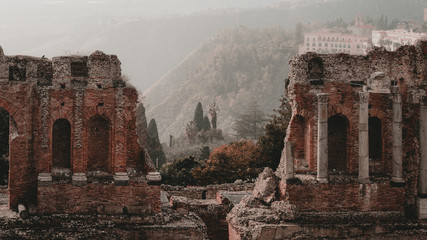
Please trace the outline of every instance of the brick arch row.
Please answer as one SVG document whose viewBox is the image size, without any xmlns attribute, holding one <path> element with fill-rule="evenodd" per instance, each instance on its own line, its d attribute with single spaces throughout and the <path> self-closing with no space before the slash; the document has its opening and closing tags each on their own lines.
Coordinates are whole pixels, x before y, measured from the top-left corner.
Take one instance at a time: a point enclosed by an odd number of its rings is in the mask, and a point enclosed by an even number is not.
<svg viewBox="0 0 427 240">
<path fill-rule="evenodd" d="M 86 171 L 99 171 L 110 172 L 112 168 L 112 143 L 113 131 L 111 121 L 109 116 L 97 114 L 89 116 L 85 116 L 83 121 L 82 128 L 83 126 L 82 137 L 88 143 L 83 146 L 85 154 L 83 157 Z M 51 165 L 50 169 L 55 171 L 63 169 L 72 169 L 74 164 L 73 151 L 74 134 L 75 126 L 72 116 L 68 116 L 64 114 L 55 114 L 52 116 L 57 117 L 52 120 L 49 134 L 51 137 Z"/>
</svg>

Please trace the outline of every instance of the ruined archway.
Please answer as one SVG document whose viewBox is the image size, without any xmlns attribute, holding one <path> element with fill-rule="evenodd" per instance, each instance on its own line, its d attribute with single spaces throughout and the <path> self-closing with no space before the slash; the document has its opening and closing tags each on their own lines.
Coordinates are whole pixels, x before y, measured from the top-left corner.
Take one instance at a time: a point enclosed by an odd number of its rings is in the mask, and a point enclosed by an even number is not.
<svg viewBox="0 0 427 240">
<path fill-rule="evenodd" d="M 347 141 L 348 121 L 346 117 L 342 115 L 334 115 L 328 119 L 328 167 L 330 171 L 346 171 L 347 157 Z"/>
<path fill-rule="evenodd" d="M 9 113 L 5 110 L 2 108 L 0 108 L 0 185 L 7 185 L 9 180 Z"/>
<path fill-rule="evenodd" d="M 110 156 L 109 152 L 110 148 L 110 120 L 98 115 L 91 118 L 88 122 L 88 150 L 87 171 L 103 171 L 108 172 L 109 168 L 109 160 Z"/>
<path fill-rule="evenodd" d="M 373 165 L 371 169 L 374 170 L 378 168 L 381 164 L 382 156 L 382 124 L 380 119 L 376 117 L 370 117 L 369 120 L 369 153 L 370 165 Z"/>
<path fill-rule="evenodd" d="M 67 119 L 59 119 L 54 122 L 53 126 L 52 135 L 52 167 L 56 169 L 69 169 L 71 165 L 71 125 Z"/>
</svg>

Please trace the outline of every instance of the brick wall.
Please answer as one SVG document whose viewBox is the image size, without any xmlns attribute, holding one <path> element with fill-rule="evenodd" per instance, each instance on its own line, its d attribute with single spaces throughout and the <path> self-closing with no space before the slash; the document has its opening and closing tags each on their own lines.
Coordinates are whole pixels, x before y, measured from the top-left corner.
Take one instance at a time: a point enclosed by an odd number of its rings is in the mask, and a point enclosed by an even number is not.
<svg viewBox="0 0 427 240">
<path fill-rule="evenodd" d="M 160 186 L 156 185 L 149 185 L 143 182 L 131 182 L 129 186 L 116 186 L 112 183 L 108 184 L 96 183 L 90 183 L 86 186 L 74 186 L 70 183 L 60 183 L 49 186 L 39 186 L 37 190 L 38 212 L 50 214 L 55 213 L 92 213 L 121 214 L 125 206 L 130 213 L 135 213 L 148 214 L 160 211 Z"/>
<path fill-rule="evenodd" d="M 299 207 L 300 211 L 316 211 L 323 212 L 350 211 L 399 211 L 404 212 L 405 200 L 405 187 L 392 187 L 388 181 L 377 182 L 369 184 L 360 184 L 355 181 L 353 182 L 334 182 L 326 184 L 321 184 L 313 182 L 309 183 L 304 183 L 300 185 L 292 185 L 281 182 L 280 186 L 281 198 L 287 200 L 291 203 Z"/>
</svg>

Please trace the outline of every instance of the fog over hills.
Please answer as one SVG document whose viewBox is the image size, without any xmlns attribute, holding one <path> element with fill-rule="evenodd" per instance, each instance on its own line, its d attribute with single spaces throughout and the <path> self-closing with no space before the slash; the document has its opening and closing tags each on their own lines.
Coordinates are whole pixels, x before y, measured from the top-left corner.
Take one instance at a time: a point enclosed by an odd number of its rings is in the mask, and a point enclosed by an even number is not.
<svg viewBox="0 0 427 240">
<path fill-rule="evenodd" d="M 156 111 L 172 111 L 172 107 L 160 107 L 163 102 L 177 102 L 173 111 L 186 113 L 179 103 L 178 94 L 189 80 L 189 72 L 193 72 L 199 62 L 207 62 L 213 49 L 206 49 L 206 45 L 221 36 L 216 34 L 224 29 L 240 29 L 239 25 L 249 28 L 268 28 L 279 25 L 283 30 L 293 29 L 298 22 L 307 23 L 332 20 L 342 17 L 345 21 L 352 21 L 357 14 L 369 15 L 374 18 L 384 15 L 391 19 L 423 21 L 423 8 L 427 8 L 427 1 L 423 0 L 265 0 L 156 0 L 35 0 L 31 1 L 17 0 L 5 0 L 0 2 L 0 44 L 7 55 L 19 54 L 50 57 L 67 54 L 89 54 L 95 50 L 101 50 L 110 54 L 117 54 L 122 63 L 123 73 L 129 76 L 133 84 L 146 95 L 147 118 L 157 117 L 160 135 L 167 135 L 180 131 L 165 129 L 173 123 L 159 118 L 165 114 L 157 115 Z M 225 93 L 218 92 L 218 96 L 228 94 L 230 98 L 223 98 L 223 103 L 237 107 L 243 105 L 239 102 L 225 103 L 229 100 L 239 101 L 244 99 L 233 95 L 237 91 L 224 88 Z M 192 101 L 201 101 L 207 106 L 215 97 L 207 97 L 198 92 L 191 95 Z M 267 113 L 277 105 L 271 101 L 272 105 L 263 105 Z M 278 100 L 284 88 L 270 97 Z M 282 59 L 281 63 L 286 69 L 287 59 Z M 244 87 L 256 87 L 254 82 Z M 199 79 L 218 79 L 213 76 Z M 227 58 L 227 51 L 222 51 L 222 55 Z M 280 79 L 287 77 L 284 70 Z M 235 81 L 235 78 L 227 78 L 228 81 Z M 263 38 L 263 42 L 274 41 Z M 230 87 L 237 83 L 230 82 Z M 223 118 L 231 119 L 231 115 Z M 254 90 L 244 88 L 249 92 Z M 254 81 L 261 79 L 250 78 Z M 199 89 L 202 93 L 206 89 Z M 199 100 L 194 96 L 200 96 Z"/>
<path fill-rule="evenodd" d="M 147 99 L 160 102 L 155 105 L 149 105 L 147 115 L 156 119 L 161 139 L 166 140 L 170 134 L 176 136 L 184 132 L 185 124 L 192 119 L 197 102 L 201 101 L 206 115 L 211 103 L 215 102 L 220 109 L 218 116 L 218 127 L 225 132 L 230 132 L 235 118 L 246 108 L 251 101 L 256 101 L 267 113 L 271 113 L 273 108 L 279 105 L 279 98 L 284 88 L 284 79 L 288 71 L 287 60 L 296 53 L 292 41 L 288 39 L 283 29 L 279 26 L 261 29 L 246 28 L 242 26 L 236 29 L 228 29 L 220 31 L 215 37 L 204 44 L 196 51 L 186 58 L 182 63 L 154 85 L 146 94 Z"/>
<path fill-rule="evenodd" d="M 294 27 L 297 22 L 310 22 L 331 20 L 341 17 L 347 20 L 352 20 L 356 14 L 360 13 L 376 17 L 382 14 L 387 15 L 389 19 L 393 18 L 422 20 L 422 10 L 427 4 L 425 0 L 375 0 L 290 0 L 286 1 L 270 0 L 203 0 L 161 0 L 157 1 L 145 0 L 36 0 L 32 1 L 16 0 L 5 0 L 0 3 L 1 12 L 0 19 L 0 42 L 6 54 L 20 54 L 51 57 L 58 55 L 79 53 L 86 54 L 98 50 L 119 55 L 124 73 L 130 76 L 131 80 L 141 91 L 145 91 L 156 81 L 181 62 L 184 58 L 223 28 L 231 27 L 235 28 L 241 25 L 249 27 L 266 27 L 280 25 L 286 30 Z"/>
</svg>

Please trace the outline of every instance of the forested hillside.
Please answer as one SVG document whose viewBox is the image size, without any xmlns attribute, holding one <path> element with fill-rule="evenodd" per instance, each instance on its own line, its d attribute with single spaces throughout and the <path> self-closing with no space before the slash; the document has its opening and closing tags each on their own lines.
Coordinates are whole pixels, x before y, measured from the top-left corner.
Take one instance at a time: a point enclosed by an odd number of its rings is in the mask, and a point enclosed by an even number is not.
<svg viewBox="0 0 427 240">
<path fill-rule="evenodd" d="M 269 113 L 280 104 L 279 100 L 284 90 L 284 80 L 288 72 L 288 59 L 296 53 L 295 42 L 292 37 L 286 35 L 282 27 L 279 26 L 261 29 L 242 27 L 235 29 L 228 29 L 218 32 L 216 36 L 204 44 L 177 67 L 153 86 L 146 94 L 146 98 L 151 100 L 147 108 L 147 116 L 156 119 L 158 125 L 160 137 L 163 141 L 171 135 L 178 136 L 184 133 L 186 123 L 192 118 L 195 104 L 200 101 L 205 107 L 215 102 L 220 110 L 218 114 L 218 128 L 222 129 L 224 133 L 230 133 L 235 118 L 247 108 L 250 102 L 256 101 L 265 113 Z"/>
</svg>

